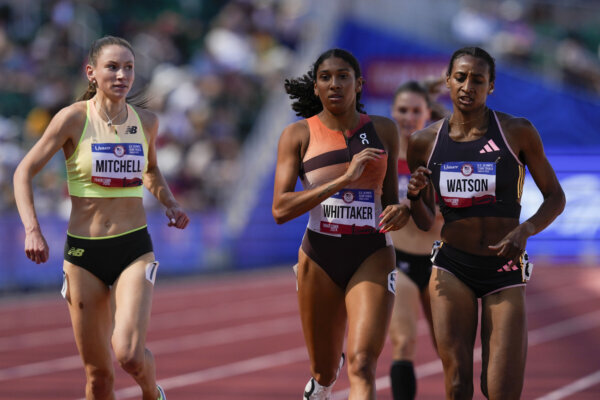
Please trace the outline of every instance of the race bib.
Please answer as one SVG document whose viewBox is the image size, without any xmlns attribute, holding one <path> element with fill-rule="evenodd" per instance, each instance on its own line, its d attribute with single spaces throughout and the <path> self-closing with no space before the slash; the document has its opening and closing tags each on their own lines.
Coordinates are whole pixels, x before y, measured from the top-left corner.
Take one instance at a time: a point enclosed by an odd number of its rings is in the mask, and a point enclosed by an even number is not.
<svg viewBox="0 0 600 400">
<path fill-rule="evenodd" d="M 320 223 L 320 231 L 324 233 L 335 234 L 360 234 L 376 232 L 375 223 L 375 209 L 374 194 L 373 190 L 349 189 L 345 189 L 333 195 L 321 203 L 322 217 Z"/>
<path fill-rule="evenodd" d="M 448 162 L 441 165 L 440 173 L 440 194 L 446 206 L 454 208 L 460 208 L 484 204 L 494 203 L 496 199 L 495 191 L 496 187 L 496 164 L 493 162 Z"/>
<path fill-rule="evenodd" d="M 92 143 L 92 182 L 105 187 L 132 187 L 142 185 L 142 176 L 145 166 L 144 150 L 142 144 L 138 143 Z"/>
</svg>

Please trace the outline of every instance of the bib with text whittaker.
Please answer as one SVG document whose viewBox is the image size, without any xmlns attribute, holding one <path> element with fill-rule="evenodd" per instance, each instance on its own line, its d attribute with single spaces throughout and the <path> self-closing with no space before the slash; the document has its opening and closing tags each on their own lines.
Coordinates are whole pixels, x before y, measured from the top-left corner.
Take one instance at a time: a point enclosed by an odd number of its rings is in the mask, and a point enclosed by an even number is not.
<svg viewBox="0 0 600 400">
<path fill-rule="evenodd" d="M 131 187 L 143 185 L 142 176 L 145 166 L 144 150 L 142 144 L 138 143 L 92 143 L 92 182 L 105 187 Z"/>
<path fill-rule="evenodd" d="M 496 164 L 493 162 L 447 162 L 441 165 L 439 185 L 440 189 L 440 194 L 445 204 L 449 207 L 458 208 L 469 207 L 475 205 L 495 203 L 496 199 Z"/>
<path fill-rule="evenodd" d="M 374 190 L 349 189 L 345 189 L 338 192 L 322 202 L 320 206 L 322 211 L 322 217 L 320 223 L 320 231 L 324 233 L 335 234 L 348 234 L 371 233 L 376 232 L 375 223 L 375 213 Z"/>
</svg>

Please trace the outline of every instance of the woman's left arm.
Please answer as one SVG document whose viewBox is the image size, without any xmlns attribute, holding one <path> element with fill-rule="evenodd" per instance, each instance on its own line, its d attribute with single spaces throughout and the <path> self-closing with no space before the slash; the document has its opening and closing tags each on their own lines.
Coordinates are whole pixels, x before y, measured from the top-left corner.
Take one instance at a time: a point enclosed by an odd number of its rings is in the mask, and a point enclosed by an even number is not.
<svg viewBox="0 0 600 400">
<path fill-rule="evenodd" d="M 504 239 L 494 246 L 490 246 L 490 249 L 499 250 L 498 255 L 513 258 L 518 257 L 525 250 L 526 242 L 529 237 L 538 233 L 551 224 L 562 212 L 565 206 L 565 196 L 556 175 L 545 154 L 542 142 L 539 134 L 535 127 L 527 120 L 523 118 L 510 118 L 506 123 L 505 131 L 508 135 L 509 142 L 523 163 L 527 165 L 531 175 L 543 197 L 543 201 L 535 214 L 512 230 Z"/>
<path fill-rule="evenodd" d="M 166 207 L 166 215 L 169 220 L 168 226 L 174 226 L 179 229 L 183 229 L 189 224 L 189 218 L 177 202 L 158 166 L 155 144 L 158 130 L 158 119 L 155 114 L 147 110 L 138 110 L 144 129 L 148 145 L 148 161 L 146 170 L 143 179 L 144 185 L 160 203 Z"/>
<path fill-rule="evenodd" d="M 399 134 L 396 126 L 394 122 L 387 118 L 373 116 L 373 120 L 376 130 L 388 153 L 386 173 L 383 184 L 381 200 L 383 211 L 380 217 L 380 221 L 379 228 L 381 233 L 387 232 L 400 229 L 407 223 L 410 217 L 410 208 L 405 204 L 399 204 L 398 191 L 398 170 Z"/>
</svg>

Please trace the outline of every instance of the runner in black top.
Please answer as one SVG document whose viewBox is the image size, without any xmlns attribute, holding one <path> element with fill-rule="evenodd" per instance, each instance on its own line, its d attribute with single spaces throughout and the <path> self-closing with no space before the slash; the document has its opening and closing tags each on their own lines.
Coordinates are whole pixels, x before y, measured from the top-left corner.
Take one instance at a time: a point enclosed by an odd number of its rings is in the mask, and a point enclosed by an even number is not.
<svg viewBox="0 0 600 400">
<path fill-rule="evenodd" d="M 482 391 L 488 399 L 519 399 L 522 391 L 527 344 L 527 329 L 525 309 L 525 284 L 531 272 L 525 251 L 527 239 L 547 227 L 564 209 L 565 197 L 554 172 L 545 155 L 539 133 L 528 120 L 488 109 L 485 98 L 494 91 L 495 67 L 493 57 L 478 47 L 457 49 L 450 60 L 446 79 L 453 105 L 453 112 L 449 118 L 440 121 L 411 136 L 408 148 L 408 163 L 412 174 L 408 186 L 408 197 L 411 201 L 411 214 L 420 229 L 429 229 L 434 219 L 434 186 L 437 192 L 445 222 L 441 235 L 442 242 L 436 247 L 430 286 L 433 323 L 439 353 L 444 365 L 446 393 L 448 399 L 471 399 L 473 395 L 473 352 L 478 319 L 478 298 L 481 297 Z M 526 221 L 519 223 L 520 204 L 526 165 L 544 199 L 536 213 Z"/>
</svg>

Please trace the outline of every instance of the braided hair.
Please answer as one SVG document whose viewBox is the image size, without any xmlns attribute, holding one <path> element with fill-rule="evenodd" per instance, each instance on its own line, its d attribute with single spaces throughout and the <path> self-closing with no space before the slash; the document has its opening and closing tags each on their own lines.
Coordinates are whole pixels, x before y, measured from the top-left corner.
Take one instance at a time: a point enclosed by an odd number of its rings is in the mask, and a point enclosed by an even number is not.
<svg viewBox="0 0 600 400">
<path fill-rule="evenodd" d="M 304 118 L 308 118 L 317 114 L 323 110 L 323 106 L 318 96 L 314 95 L 314 87 L 316 74 L 319 67 L 324 61 L 330 58 L 339 58 L 347 62 L 353 69 L 357 78 L 362 76 L 360 66 L 358 61 L 350 52 L 337 48 L 324 51 L 313 65 L 312 69 L 302 76 L 297 78 L 284 80 L 284 85 L 286 92 L 292 100 L 296 100 L 292 104 L 292 108 L 296 113 L 296 115 Z M 361 113 L 365 113 L 364 109 L 364 105 L 360 103 L 361 92 L 356 94 L 356 110 Z"/>
</svg>

